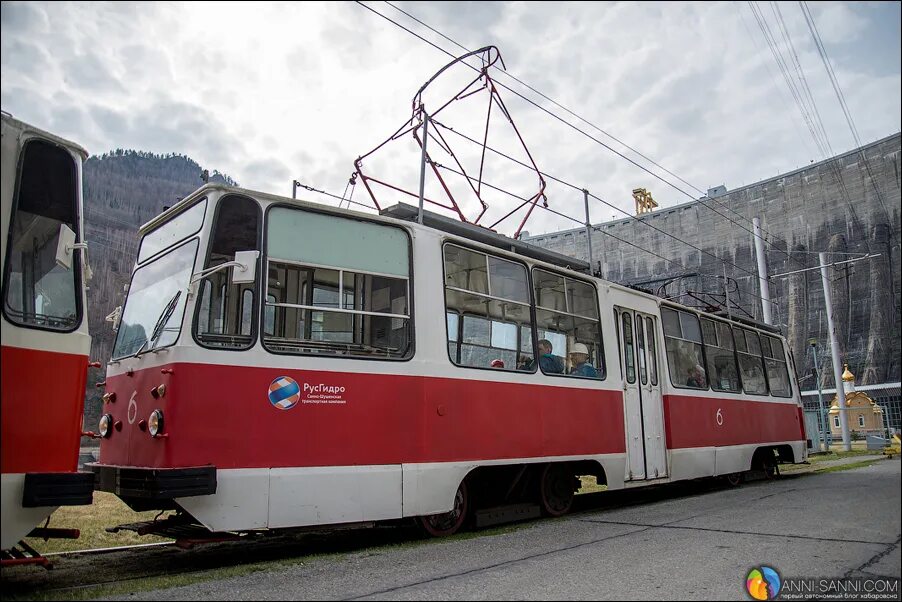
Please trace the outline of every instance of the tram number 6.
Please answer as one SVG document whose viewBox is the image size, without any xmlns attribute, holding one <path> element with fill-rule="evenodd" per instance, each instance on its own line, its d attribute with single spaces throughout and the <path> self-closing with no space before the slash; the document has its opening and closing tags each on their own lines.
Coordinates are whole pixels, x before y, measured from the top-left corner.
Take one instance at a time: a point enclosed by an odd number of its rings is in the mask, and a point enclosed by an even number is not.
<svg viewBox="0 0 902 602">
<path fill-rule="evenodd" d="M 717 424 L 718 426 L 722 426 L 724 421 L 722 413 L 722 411 L 719 407 L 716 413 L 716 418 Z"/>
<path fill-rule="evenodd" d="M 135 419 L 136 419 L 138 410 L 136 401 L 135 399 L 138 391 L 134 391 L 129 401 L 128 407 L 127 418 L 130 425 L 134 423 Z"/>
</svg>

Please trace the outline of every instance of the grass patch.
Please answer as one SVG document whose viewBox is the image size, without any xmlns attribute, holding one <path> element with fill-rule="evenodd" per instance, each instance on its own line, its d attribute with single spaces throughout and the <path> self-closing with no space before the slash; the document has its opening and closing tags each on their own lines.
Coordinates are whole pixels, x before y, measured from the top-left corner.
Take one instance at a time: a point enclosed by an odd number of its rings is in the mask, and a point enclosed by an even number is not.
<svg viewBox="0 0 902 602">
<path fill-rule="evenodd" d="M 159 511 L 134 512 L 113 494 L 99 491 L 93 493 L 93 504 L 85 506 L 67 506 L 61 507 L 51 515 L 50 527 L 60 528 L 79 529 L 81 533 L 79 540 L 59 539 L 25 538 L 26 543 L 43 554 L 158 542 L 171 540 L 155 536 L 139 536 L 132 532 L 125 531 L 114 534 L 106 532 L 105 528 L 121 524 L 151 520 Z"/>
<path fill-rule="evenodd" d="M 828 466 L 820 468 L 815 471 L 817 474 L 821 474 L 841 471 L 865 467 L 869 466 L 883 459 L 882 457 L 875 457 L 875 458 L 847 464 L 834 466 Z"/>
<path fill-rule="evenodd" d="M 269 570 L 278 566 L 304 564 L 296 559 L 290 559 L 279 561 L 271 561 L 171 575 L 164 575 L 132 580 L 125 582 L 71 589 L 66 591 L 54 590 L 21 596 L 13 595 L 4 595 L 4 600 L 83 600 L 106 596 L 115 596 L 191 585 L 216 579 L 217 580 L 246 575 Z"/>
<path fill-rule="evenodd" d="M 530 527 L 530 522 L 509 524 L 487 529 L 468 531 L 446 538 L 420 538 L 415 536 L 411 539 L 395 543 L 381 544 L 355 549 L 313 553 L 302 553 L 291 557 L 265 560 L 230 566 L 200 569 L 173 575 L 157 575 L 98 585 L 59 590 L 35 591 L 24 594 L 4 594 L 3 600 L 81 600 L 102 597 L 120 597 L 135 593 L 167 589 L 232 578 L 308 565 L 314 562 L 327 562 L 339 560 L 350 555 L 360 555 L 367 556 L 402 549 L 506 534 Z"/>
<path fill-rule="evenodd" d="M 581 488 L 575 493 L 577 494 L 594 493 L 607 490 L 607 485 L 599 485 L 597 482 L 597 477 L 593 476 L 580 476 L 581 484 Z"/>
<path fill-rule="evenodd" d="M 874 455 L 881 455 L 881 450 L 854 449 L 850 451 L 832 451 L 825 453 L 821 453 L 809 455 L 808 461 L 812 464 L 814 464 L 845 458 L 852 457 Z"/>
</svg>

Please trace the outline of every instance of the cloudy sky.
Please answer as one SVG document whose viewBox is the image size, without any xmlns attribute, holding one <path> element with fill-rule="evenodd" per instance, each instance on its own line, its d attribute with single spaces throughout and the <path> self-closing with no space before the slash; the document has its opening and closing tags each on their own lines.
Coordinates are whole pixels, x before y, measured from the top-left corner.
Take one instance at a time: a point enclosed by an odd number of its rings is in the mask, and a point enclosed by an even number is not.
<svg viewBox="0 0 902 602">
<path fill-rule="evenodd" d="M 422 84 L 450 60 L 448 56 L 357 3 L 30 3 L 2 2 L 2 109 L 25 121 L 75 140 L 97 155 L 116 147 L 187 154 L 206 167 L 227 173 L 246 187 L 290 195 L 292 179 L 341 195 L 356 159 L 384 141 L 411 117 L 411 99 Z M 747 2 L 708 3 L 366 2 L 371 7 L 456 55 L 464 51 L 397 10 L 404 10 L 469 49 L 497 45 L 509 73 L 656 161 L 697 189 L 723 184 L 732 189 L 823 158 Z M 900 3 L 831 3 L 808 3 L 863 144 L 900 131 Z M 503 88 L 500 93 L 539 168 L 578 187 L 548 184 L 549 206 L 573 216 L 583 216 L 581 187 L 630 212 L 632 188 L 648 187 L 662 206 L 686 202 L 689 198 Z M 855 145 L 799 4 L 756 2 L 796 85 L 804 76 L 834 152 L 841 153 Z M 365 173 L 415 192 L 418 178 L 418 146 L 408 134 L 365 159 Z M 485 131 L 486 96 L 481 92 L 449 107 L 438 120 L 456 131 L 479 139 Z M 499 72 L 493 77 L 698 197 L 699 193 Z M 491 156 L 486 166 L 486 180 L 524 198 L 537 192 L 536 175 Z M 427 111 L 435 110 L 474 73 L 461 66 L 446 72 L 424 96 Z M 527 158 L 495 108 L 488 143 L 520 159 Z M 452 150 L 470 172 L 479 162 L 473 146 L 445 130 Z M 535 234 L 575 224 L 539 210 L 526 227 Z M 490 223 L 518 205 L 510 196 L 488 189 Z M 475 200 L 457 187 L 456 196 L 470 217 L 477 214 Z M 593 202 L 592 221 L 607 221 L 617 212 Z M 412 200 L 376 187 L 382 204 Z M 454 160 L 430 140 L 438 162 L 451 167 Z M 520 220 L 507 220 L 498 229 L 510 234 Z M 426 191 L 435 198 L 442 196 L 433 178 Z M 367 202 L 366 191 L 359 185 L 353 199 Z M 304 192 L 305 198 L 336 204 L 334 200 Z M 455 187 L 464 183 L 445 171 Z"/>
</svg>

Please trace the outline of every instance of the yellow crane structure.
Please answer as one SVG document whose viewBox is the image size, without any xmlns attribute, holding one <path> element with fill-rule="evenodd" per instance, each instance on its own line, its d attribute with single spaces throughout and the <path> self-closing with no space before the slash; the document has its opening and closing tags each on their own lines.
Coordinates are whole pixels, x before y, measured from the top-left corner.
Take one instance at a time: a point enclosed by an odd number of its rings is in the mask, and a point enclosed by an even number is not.
<svg viewBox="0 0 902 602">
<path fill-rule="evenodd" d="M 638 188 L 631 191 L 636 204 L 636 215 L 641 215 L 652 212 L 659 205 L 654 200 L 651 193 L 644 188 Z"/>
</svg>

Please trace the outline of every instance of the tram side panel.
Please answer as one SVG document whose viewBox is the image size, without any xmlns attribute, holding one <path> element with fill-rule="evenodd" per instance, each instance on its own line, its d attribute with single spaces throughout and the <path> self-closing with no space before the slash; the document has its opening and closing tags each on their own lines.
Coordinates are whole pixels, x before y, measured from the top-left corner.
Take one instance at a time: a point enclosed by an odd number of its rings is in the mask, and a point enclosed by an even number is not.
<svg viewBox="0 0 902 602">
<path fill-rule="evenodd" d="M 711 360 L 712 344 L 709 331 L 687 327 L 687 318 L 698 321 L 699 315 L 686 309 L 661 305 L 663 332 L 659 333 L 661 349 L 665 351 L 664 411 L 667 439 L 674 479 L 687 479 L 736 473 L 750 470 L 755 453 L 763 449 L 790 449 L 793 462 L 803 462 L 807 455 L 797 386 L 784 352 L 785 342 L 774 343 L 773 358 L 765 356 L 766 352 L 747 346 L 744 338 L 748 332 L 749 341 L 783 341 L 779 337 L 724 321 L 716 321 L 727 328 L 723 332 L 728 343 L 719 343 L 734 350 L 726 355 L 735 362 L 722 372 Z M 704 386 L 697 386 L 684 368 L 696 362 L 703 365 Z M 680 314 L 681 320 L 667 320 L 667 312 Z M 715 320 L 701 315 L 702 322 Z"/>
</svg>

